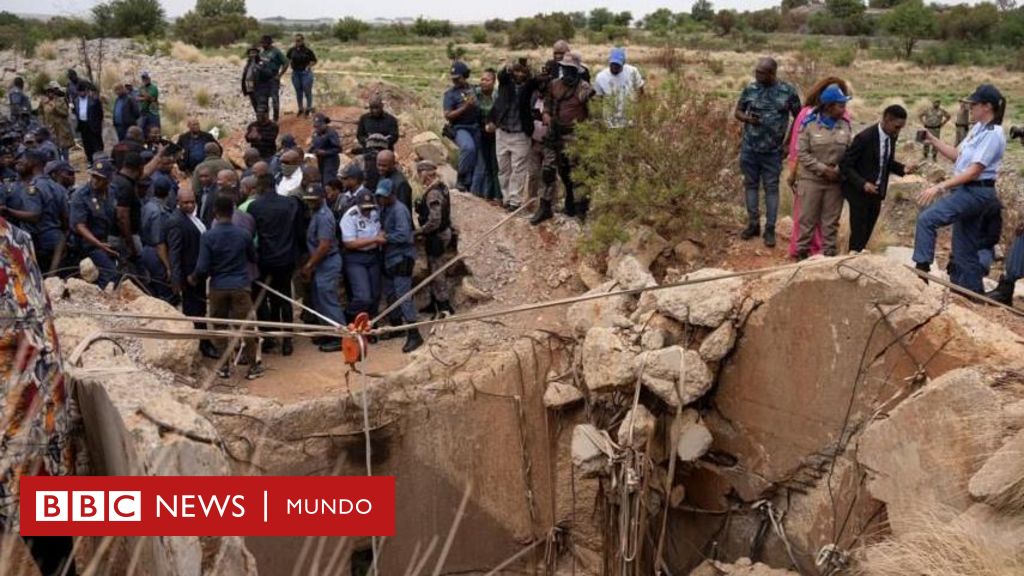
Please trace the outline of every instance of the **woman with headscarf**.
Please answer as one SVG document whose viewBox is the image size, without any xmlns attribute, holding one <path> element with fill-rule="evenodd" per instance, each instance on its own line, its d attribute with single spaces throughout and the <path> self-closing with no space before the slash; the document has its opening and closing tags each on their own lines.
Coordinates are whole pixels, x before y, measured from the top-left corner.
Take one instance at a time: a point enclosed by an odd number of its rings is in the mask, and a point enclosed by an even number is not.
<svg viewBox="0 0 1024 576">
<path fill-rule="evenodd" d="M 790 235 L 789 250 L 789 257 L 796 258 L 798 254 L 799 227 L 801 204 L 800 196 L 796 188 L 798 169 L 798 142 L 800 130 L 804 120 L 818 106 L 821 93 L 830 85 L 837 84 L 845 95 L 851 95 L 846 82 L 838 77 L 827 77 L 820 80 L 813 85 L 806 96 L 804 105 L 791 127 L 787 160 L 789 171 L 787 182 L 794 195 L 792 206 L 793 231 Z M 811 255 L 822 254 L 822 236 L 821 227 L 817 226 L 813 233 L 809 247 Z M 848 109 L 844 116 L 844 120 L 851 121 L 852 117 Z"/>
<path fill-rule="evenodd" d="M 991 84 L 982 84 L 966 100 L 970 107 L 970 114 L 975 123 L 958 149 L 945 143 L 926 130 L 920 136 L 943 156 L 955 163 L 953 176 L 922 191 L 917 197 L 918 204 L 924 208 L 917 219 L 913 259 L 918 269 L 929 272 L 933 259 L 938 228 L 953 225 L 950 278 L 953 283 L 978 293 L 983 293 L 984 268 L 978 256 L 979 249 L 984 247 L 986 215 L 997 208 L 998 202 L 995 185 L 1006 147 L 1006 139 L 1002 126 L 1006 105 L 1006 101 L 999 90 Z M 937 197 L 948 192 L 942 199 Z"/>
<path fill-rule="evenodd" d="M 850 122 L 844 118 L 846 105 L 850 99 L 837 84 L 832 84 L 820 93 L 818 106 L 802 121 L 798 144 L 799 173 L 796 187 L 801 199 L 800 230 L 797 259 L 802 260 L 810 256 L 810 243 L 815 227 L 820 224 L 823 234 L 823 255 L 834 256 L 838 254 L 837 242 L 839 222 L 843 206 L 839 163 L 852 140 L 853 134 Z"/>
</svg>

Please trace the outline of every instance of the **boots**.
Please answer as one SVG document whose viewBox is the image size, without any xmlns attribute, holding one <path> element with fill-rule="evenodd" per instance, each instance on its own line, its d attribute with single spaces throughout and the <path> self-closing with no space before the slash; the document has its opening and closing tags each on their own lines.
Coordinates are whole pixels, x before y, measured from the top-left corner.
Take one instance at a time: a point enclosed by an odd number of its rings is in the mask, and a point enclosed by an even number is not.
<svg viewBox="0 0 1024 576">
<path fill-rule="evenodd" d="M 994 290 L 987 292 L 984 296 L 1008 306 L 1012 306 L 1013 302 L 1013 296 L 1015 288 L 1015 282 L 1007 279 L 1003 276 L 1001 277 L 997 286 Z"/>
<path fill-rule="evenodd" d="M 431 319 L 434 320 L 454 315 L 455 311 L 449 301 L 445 300 L 446 301 L 438 301 L 437 306 L 437 312 L 433 315 Z"/>
<path fill-rule="evenodd" d="M 421 314 L 429 314 L 433 315 L 437 313 L 437 302 L 435 297 L 431 293 L 430 299 L 430 303 L 426 306 L 418 311 Z"/>
<path fill-rule="evenodd" d="M 568 217 L 574 217 L 576 214 L 576 205 L 573 190 L 571 186 L 567 186 L 565 192 L 563 214 Z"/>
<path fill-rule="evenodd" d="M 775 230 L 774 226 L 766 226 L 763 236 L 763 242 L 766 247 L 771 248 L 776 247 L 776 237 Z"/>
<path fill-rule="evenodd" d="M 423 338 L 418 329 L 412 328 L 406 331 L 406 341 L 402 349 L 402 353 L 409 353 L 420 347 L 424 342 Z"/>
<path fill-rule="evenodd" d="M 203 356 L 207 358 L 216 359 L 220 359 L 220 354 L 215 346 L 208 340 L 200 340 L 200 351 Z"/>
<path fill-rule="evenodd" d="M 747 225 L 747 227 L 742 231 L 740 236 L 742 240 L 749 240 L 760 235 L 761 231 L 759 222 L 752 222 Z"/>
<path fill-rule="evenodd" d="M 293 343 L 291 338 L 284 338 L 282 345 L 282 356 L 288 356 L 292 355 L 293 351 Z"/>
<path fill-rule="evenodd" d="M 550 200 L 540 199 L 539 206 L 530 221 L 530 225 L 537 225 L 553 217 L 551 202 Z"/>
</svg>

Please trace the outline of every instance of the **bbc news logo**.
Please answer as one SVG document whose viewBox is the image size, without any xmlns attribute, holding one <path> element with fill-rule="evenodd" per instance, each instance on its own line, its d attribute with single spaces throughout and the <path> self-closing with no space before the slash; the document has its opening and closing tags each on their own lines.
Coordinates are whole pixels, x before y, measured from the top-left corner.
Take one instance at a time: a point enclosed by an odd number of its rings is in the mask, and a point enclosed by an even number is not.
<svg viewBox="0 0 1024 576">
<path fill-rule="evenodd" d="M 73 491 L 69 492 L 59 491 L 37 491 L 35 495 L 35 520 L 39 522 L 68 522 L 70 512 L 70 520 L 74 522 L 141 522 L 141 505 L 142 495 L 141 491 Z"/>
<path fill-rule="evenodd" d="M 66 535 L 75 536 L 200 536 L 391 536 L 395 529 L 395 477 L 21 477 L 21 534 L 28 536 Z"/>
</svg>

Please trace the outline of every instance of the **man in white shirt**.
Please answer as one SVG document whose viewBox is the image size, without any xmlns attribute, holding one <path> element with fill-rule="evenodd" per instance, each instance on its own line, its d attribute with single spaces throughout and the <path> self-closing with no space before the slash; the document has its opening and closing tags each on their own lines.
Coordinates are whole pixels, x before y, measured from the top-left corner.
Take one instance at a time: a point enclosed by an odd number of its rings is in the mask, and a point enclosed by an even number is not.
<svg viewBox="0 0 1024 576">
<path fill-rule="evenodd" d="M 609 66 L 598 74 L 593 85 L 597 96 L 602 98 L 604 105 L 604 115 L 607 125 L 611 128 L 621 128 L 627 126 L 630 122 L 627 118 L 627 103 L 633 101 L 637 95 L 642 95 L 645 82 L 641 74 L 637 68 L 626 63 L 626 52 L 624 48 L 613 48 L 609 56 Z"/>
</svg>

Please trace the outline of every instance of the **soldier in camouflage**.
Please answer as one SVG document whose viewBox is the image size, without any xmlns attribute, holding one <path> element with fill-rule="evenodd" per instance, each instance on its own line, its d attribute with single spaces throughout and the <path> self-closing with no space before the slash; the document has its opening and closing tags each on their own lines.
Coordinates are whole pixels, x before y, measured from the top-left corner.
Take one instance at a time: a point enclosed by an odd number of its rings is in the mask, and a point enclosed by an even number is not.
<svg viewBox="0 0 1024 576">
<path fill-rule="evenodd" d="M 925 111 L 920 115 L 920 119 L 925 128 L 937 138 L 941 138 L 941 131 L 943 126 L 951 119 L 951 115 L 941 107 L 941 101 L 935 100 L 931 108 Z M 923 149 L 924 159 L 928 159 L 930 155 L 932 161 L 935 161 L 937 157 L 937 149 L 926 142 Z"/>
<path fill-rule="evenodd" d="M 969 104 L 965 102 L 961 102 L 959 108 L 956 118 L 955 124 L 956 130 L 956 137 L 955 144 L 958 148 L 960 144 L 966 137 L 970 127 L 970 115 Z"/>
<path fill-rule="evenodd" d="M 748 225 L 740 235 L 745 241 L 761 234 L 759 207 L 759 188 L 763 185 L 765 193 L 766 217 L 764 236 L 764 244 L 769 247 L 775 246 L 775 226 L 779 202 L 779 181 L 783 158 L 788 142 L 790 117 L 796 118 L 801 108 L 800 99 L 794 87 L 777 79 L 777 62 L 771 58 L 760 58 L 755 69 L 755 81 L 748 85 L 741 94 L 734 113 L 736 119 L 744 123 L 743 138 L 740 159 L 744 179 Z"/>
</svg>

